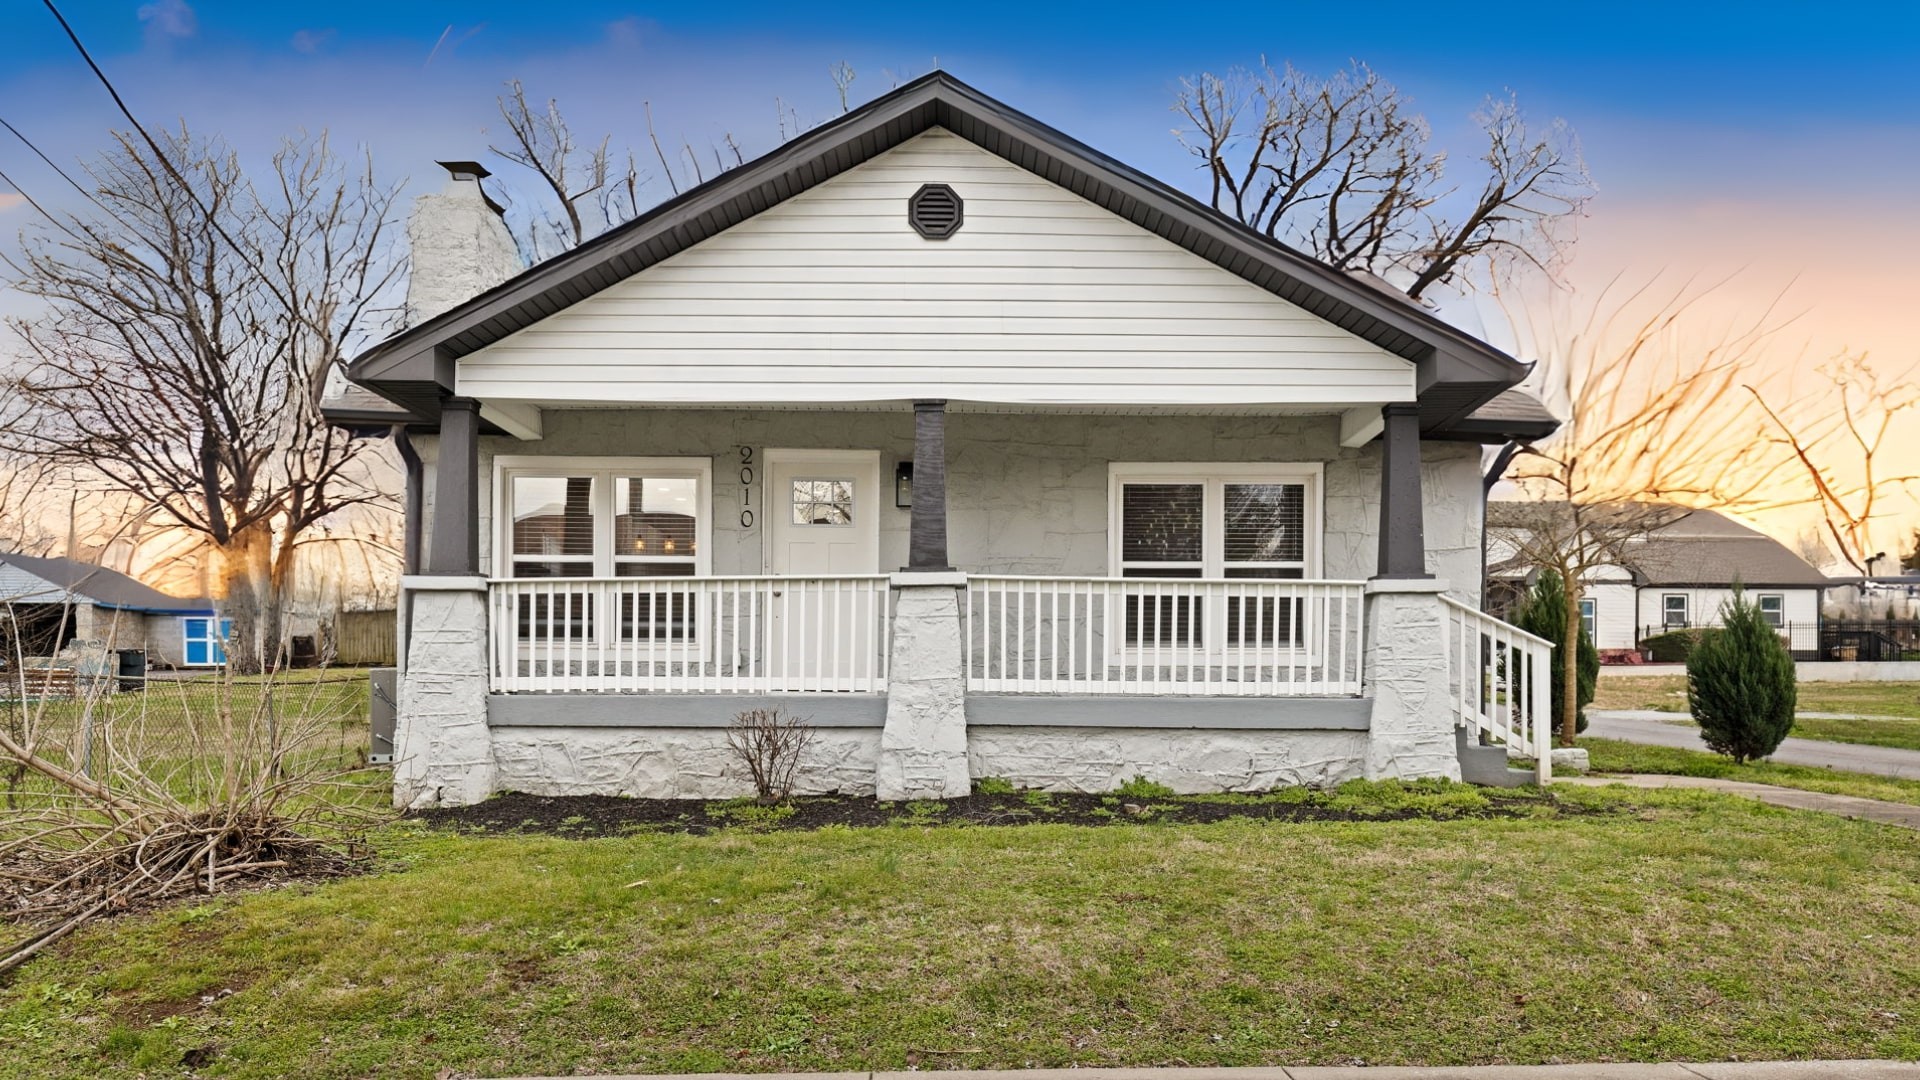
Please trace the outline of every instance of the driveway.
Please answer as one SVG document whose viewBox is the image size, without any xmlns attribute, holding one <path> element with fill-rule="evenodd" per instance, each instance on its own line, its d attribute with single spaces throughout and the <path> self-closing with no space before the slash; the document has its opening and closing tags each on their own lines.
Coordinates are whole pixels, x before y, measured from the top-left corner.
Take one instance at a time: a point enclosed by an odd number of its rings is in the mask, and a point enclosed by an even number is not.
<svg viewBox="0 0 1920 1080">
<path fill-rule="evenodd" d="M 1841 770 L 1920 780 L 1920 751 L 1813 740 L 1788 737 L 1768 760 L 1781 764 L 1823 766 Z M 1633 710 L 1590 710 L 1587 736 L 1695 750 L 1706 750 L 1698 729 L 1683 714 Z"/>
</svg>

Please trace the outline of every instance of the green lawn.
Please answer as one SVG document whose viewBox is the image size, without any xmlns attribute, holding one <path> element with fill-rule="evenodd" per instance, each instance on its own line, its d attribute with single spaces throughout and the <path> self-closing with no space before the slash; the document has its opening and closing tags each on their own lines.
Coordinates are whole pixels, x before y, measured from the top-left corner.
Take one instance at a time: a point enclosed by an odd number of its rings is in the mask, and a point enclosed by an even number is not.
<svg viewBox="0 0 1920 1080">
<path fill-rule="evenodd" d="M 1336 823 L 882 828 L 591 839 L 438 834 L 406 823 L 380 833 L 381 873 L 97 924 L 23 970 L 0 994 L 0 1075 L 42 1077 L 199 1074 L 249 1077 L 480 1074 L 1319 1063 L 1432 1063 L 1920 1056 L 1920 834 L 1704 793 L 1563 789 L 1534 816 Z"/>
<path fill-rule="evenodd" d="M 1798 686 L 1798 708 L 1800 712 L 1857 714 L 1872 719 L 1835 719 L 1797 718 L 1792 733 L 1795 737 L 1920 750 L 1920 682 L 1866 682 L 1862 683 L 1804 682 Z M 1685 715 L 1688 711 L 1684 676 L 1609 676 L 1600 678 L 1593 707 L 1603 709 L 1651 709 Z"/>
<path fill-rule="evenodd" d="M 1606 739 L 1582 737 L 1577 744 L 1587 749 L 1596 772 L 1671 774 L 1723 778 L 1920 805 L 1920 781 L 1861 774 L 1821 767 L 1757 762 L 1737 766 L 1728 758 L 1708 752 L 1646 745 Z"/>
</svg>

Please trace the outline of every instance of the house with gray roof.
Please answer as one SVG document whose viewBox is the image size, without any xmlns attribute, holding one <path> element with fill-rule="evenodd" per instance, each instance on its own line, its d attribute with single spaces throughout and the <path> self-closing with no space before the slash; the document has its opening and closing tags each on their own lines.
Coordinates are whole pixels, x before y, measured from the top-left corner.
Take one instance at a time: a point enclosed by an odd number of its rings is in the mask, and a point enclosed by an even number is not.
<svg viewBox="0 0 1920 1080">
<path fill-rule="evenodd" d="M 1804 659 L 1818 658 L 1824 593 L 1834 583 L 1785 544 L 1714 511 L 1676 508 L 1676 517 L 1641 540 L 1630 542 L 1626 565 L 1602 568 L 1586 583 L 1581 613 L 1601 654 L 1633 651 L 1644 638 L 1669 630 L 1719 625 L 1720 613 L 1738 583 L 1768 621 L 1780 629 L 1791 650 Z M 1489 590 L 1512 596 L 1525 587 L 1532 571 L 1496 543 L 1489 549 Z M 1523 527 L 1527 519 L 1520 503 L 1489 502 L 1489 527 Z"/>
<path fill-rule="evenodd" d="M 179 598 L 154 589 L 125 574 L 76 559 L 0 552 L 0 628 L 10 653 L 41 657 L 91 655 L 122 649 L 144 650 L 150 663 L 164 667 L 212 667 L 224 662 L 224 630 L 212 601 L 202 598 Z"/>
<path fill-rule="evenodd" d="M 1549 434 L 1558 422 L 1519 388 L 1530 367 L 1377 282 L 1326 265 L 938 71 L 909 83 L 555 257 L 523 270 L 473 161 L 448 161 L 446 188 L 415 203 L 408 328 L 354 359 L 334 422 L 394 437 L 409 471 L 395 800 L 405 806 L 472 803 L 498 790 L 714 798 L 752 790 L 728 748 L 727 722 L 745 709 L 785 708 L 816 728 L 797 786 L 901 798 L 962 796 L 980 775 L 1056 790 L 1106 790 L 1139 773 L 1183 791 L 1247 790 L 1371 777 L 1462 777 L 1507 748 L 1546 767 L 1546 644 L 1481 614 L 1481 446 Z"/>
</svg>

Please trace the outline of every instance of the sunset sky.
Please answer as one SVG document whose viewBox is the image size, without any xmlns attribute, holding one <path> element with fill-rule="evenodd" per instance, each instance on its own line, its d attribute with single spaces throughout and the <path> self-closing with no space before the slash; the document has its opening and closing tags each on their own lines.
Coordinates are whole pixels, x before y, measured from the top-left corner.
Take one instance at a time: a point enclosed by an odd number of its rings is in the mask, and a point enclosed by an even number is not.
<svg viewBox="0 0 1920 1080">
<path fill-rule="evenodd" d="M 729 131 L 750 155 L 777 144 L 776 98 L 811 124 L 839 111 L 828 67 L 843 59 L 856 69 L 855 104 L 935 66 L 1187 191 L 1199 191 L 1194 164 L 1172 140 L 1170 104 L 1181 76 L 1269 59 L 1322 73 L 1361 58 L 1411 96 L 1458 159 L 1478 152 L 1468 116 L 1485 94 L 1512 89 L 1531 118 L 1565 117 L 1578 130 L 1599 192 L 1581 229 L 1570 281 L 1588 292 L 1617 274 L 1738 275 L 1713 301 L 1730 313 L 1750 309 L 1786 290 L 1779 310 L 1802 315 L 1769 346 L 1782 379 L 1845 348 L 1902 368 L 1920 357 L 1920 86 L 1920 4 L 1416 5 L 831 4 L 419 3 L 346 0 L 316 6 L 177 0 L 68 0 L 63 9 L 145 122 L 180 118 L 256 153 L 293 128 L 329 129 L 338 141 L 367 144 L 386 173 L 433 183 L 433 159 L 483 156 L 501 81 L 520 77 L 535 96 L 559 96 L 577 130 L 642 143 L 641 102 L 650 100 L 663 137 L 703 147 Z M 12 0 L 0 18 L 0 114 L 64 165 L 98 150 L 119 118 L 38 1 Z M 0 130 L 0 168 L 49 201 L 62 201 L 57 179 Z M 29 211 L 0 191 L 0 234 L 9 238 Z M 1448 316 L 1479 331 L 1473 308 L 1451 304 Z M 1804 522 L 1788 513 L 1762 524 L 1789 534 Z M 1908 434 L 1913 460 L 1920 460 L 1920 433 Z"/>
</svg>

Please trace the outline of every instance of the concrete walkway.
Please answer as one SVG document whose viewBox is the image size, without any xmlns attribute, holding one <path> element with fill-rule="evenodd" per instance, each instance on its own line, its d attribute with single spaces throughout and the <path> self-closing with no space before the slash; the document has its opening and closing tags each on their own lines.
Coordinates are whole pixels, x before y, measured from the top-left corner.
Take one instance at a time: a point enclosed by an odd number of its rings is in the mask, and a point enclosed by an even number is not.
<svg viewBox="0 0 1920 1080">
<path fill-rule="evenodd" d="M 1920 751 L 1788 737 L 1768 760 L 1780 764 L 1823 766 L 1841 770 L 1900 778 L 1920 779 Z M 1694 750 L 1706 750 L 1698 729 L 1685 714 L 1640 710 L 1590 710 L 1586 736 Z"/>
<path fill-rule="evenodd" d="M 1821 812 L 1920 830 L 1920 806 L 1852 796 L 1815 792 L 1764 784 L 1715 778 L 1651 774 L 1632 774 L 1612 777 L 1556 777 L 1554 783 L 1596 787 L 1617 784 L 1646 789 L 1700 789 L 1747 796 L 1776 806 Z"/>
<path fill-rule="evenodd" d="M 1888 1061 L 1809 1061 L 1787 1062 L 1541 1065 L 1537 1066 L 1400 1067 L 1142 1068 L 1090 1068 L 1086 1069 L 875 1072 L 851 1072 L 814 1074 L 700 1074 L 671 1077 L 605 1077 L 601 1080 L 1209 1080 L 1920 1080 L 1920 1064 Z M 525 1080 L 558 1080 L 554 1078 L 521 1078 Z"/>
</svg>

